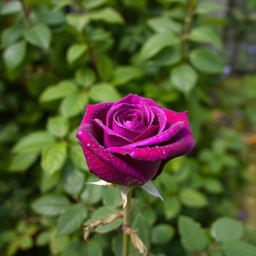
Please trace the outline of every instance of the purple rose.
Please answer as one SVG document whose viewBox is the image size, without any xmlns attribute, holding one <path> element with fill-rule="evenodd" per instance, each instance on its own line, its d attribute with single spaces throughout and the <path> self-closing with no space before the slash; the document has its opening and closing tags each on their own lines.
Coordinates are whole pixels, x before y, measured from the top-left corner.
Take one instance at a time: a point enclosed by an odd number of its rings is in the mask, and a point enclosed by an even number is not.
<svg viewBox="0 0 256 256">
<path fill-rule="evenodd" d="M 87 105 L 86 112 L 78 130 L 77 136 L 84 153 L 88 166 L 89 170 L 101 179 L 116 184 L 127 186 L 140 186 L 160 174 L 166 162 L 173 158 L 189 153 L 195 145 L 187 116 L 187 112 L 178 113 L 164 108 L 153 101 L 153 100 L 130 94 L 116 102 L 107 102 L 94 105 Z"/>
</svg>

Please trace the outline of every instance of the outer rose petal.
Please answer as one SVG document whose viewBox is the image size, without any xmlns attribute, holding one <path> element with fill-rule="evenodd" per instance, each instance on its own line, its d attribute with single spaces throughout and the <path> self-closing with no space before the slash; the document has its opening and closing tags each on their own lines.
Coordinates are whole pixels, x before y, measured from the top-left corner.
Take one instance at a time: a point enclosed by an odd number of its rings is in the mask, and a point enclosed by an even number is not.
<svg viewBox="0 0 256 256">
<path fill-rule="evenodd" d="M 77 134 L 77 136 L 84 152 L 89 169 L 93 173 L 101 179 L 105 180 L 112 183 L 127 186 L 137 186 L 144 185 L 145 181 L 144 177 L 140 174 L 138 170 L 135 169 L 129 165 L 124 161 L 112 154 L 107 151 L 98 143 L 92 135 L 90 131 L 92 127 L 91 128 L 89 124 L 80 128 Z"/>
</svg>

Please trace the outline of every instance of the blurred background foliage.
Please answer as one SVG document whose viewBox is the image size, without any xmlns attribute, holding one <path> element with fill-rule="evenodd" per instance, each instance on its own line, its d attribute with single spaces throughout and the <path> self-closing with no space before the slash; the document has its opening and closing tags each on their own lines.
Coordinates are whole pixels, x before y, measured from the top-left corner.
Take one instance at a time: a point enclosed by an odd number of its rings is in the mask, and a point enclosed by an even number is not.
<svg viewBox="0 0 256 256">
<path fill-rule="evenodd" d="M 104 218 L 120 209 L 121 202 L 118 189 L 96 187 L 84 183 L 96 179 L 88 172 L 82 152 L 74 135 L 80 122 L 87 103 L 93 104 L 104 101 L 115 101 L 129 92 L 151 98 L 166 107 L 178 111 L 188 110 L 197 144 L 190 156 L 178 158 L 168 163 L 162 175 L 154 182 L 166 200 L 162 202 L 148 195 L 140 189 L 136 189 L 136 206 L 132 226 L 139 230 L 139 234 L 153 256 L 182 256 L 186 255 L 209 256 L 255 256 L 256 230 L 255 214 L 256 210 L 256 165 L 255 161 L 256 141 L 256 4 L 254 0 L 219 1 L 175 0 L 20 0 L 2 0 L 0 4 L 1 43 L 0 82 L 0 109 L 1 113 L 0 136 L 1 145 L 0 172 L 0 254 L 8 256 L 17 255 L 56 255 L 65 256 L 96 255 L 121 255 L 120 219 L 110 224 L 98 227 L 87 243 L 83 243 L 82 225 L 99 218 Z"/>
</svg>

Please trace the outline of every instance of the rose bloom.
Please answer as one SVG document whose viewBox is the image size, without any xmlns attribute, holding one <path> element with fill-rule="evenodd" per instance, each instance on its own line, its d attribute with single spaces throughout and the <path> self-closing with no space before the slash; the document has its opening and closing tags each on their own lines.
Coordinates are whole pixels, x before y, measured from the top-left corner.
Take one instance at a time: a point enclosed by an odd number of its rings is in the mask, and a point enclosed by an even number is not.
<svg viewBox="0 0 256 256">
<path fill-rule="evenodd" d="M 77 136 L 85 156 L 89 170 L 101 179 L 111 183 L 126 186 L 140 186 L 159 175 L 167 162 L 171 159 L 189 153 L 195 145 L 187 116 L 187 112 L 178 113 L 164 108 L 150 99 L 137 96 L 137 95 L 130 94 L 116 102 L 106 102 L 93 105 L 87 105 L 85 114 L 77 132 Z"/>
</svg>

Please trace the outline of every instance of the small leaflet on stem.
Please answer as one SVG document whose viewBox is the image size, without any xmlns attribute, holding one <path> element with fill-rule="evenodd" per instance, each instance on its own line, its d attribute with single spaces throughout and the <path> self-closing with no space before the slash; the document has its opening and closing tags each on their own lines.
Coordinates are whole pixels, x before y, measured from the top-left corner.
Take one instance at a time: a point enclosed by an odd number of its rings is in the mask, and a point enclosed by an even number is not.
<svg viewBox="0 0 256 256">
<path fill-rule="evenodd" d="M 145 183 L 142 187 L 145 191 L 151 195 L 152 195 L 161 199 L 161 200 L 165 200 L 163 198 L 153 183 L 149 182 Z"/>
<path fill-rule="evenodd" d="M 129 187 L 120 186 L 120 189 L 122 201 L 122 207 L 125 208 L 127 204 L 127 199 L 128 193 L 130 189 Z"/>
</svg>

